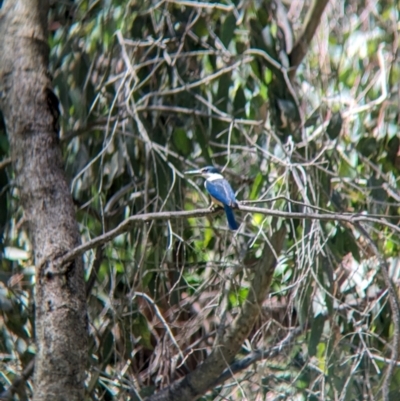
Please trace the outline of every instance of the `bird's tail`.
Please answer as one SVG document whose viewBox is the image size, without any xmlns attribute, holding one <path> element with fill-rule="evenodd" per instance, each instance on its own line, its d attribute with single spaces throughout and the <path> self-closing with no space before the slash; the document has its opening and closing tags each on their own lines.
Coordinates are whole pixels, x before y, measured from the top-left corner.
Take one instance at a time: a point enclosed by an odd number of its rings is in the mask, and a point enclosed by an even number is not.
<svg viewBox="0 0 400 401">
<path fill-rule="evenodd" d="M 229 228 L 232 230 L 237 230 L 239 226 L 238 225 L 235 219 L 235 217 L 233 211 L 229 206 L 225 205 L 224 208 L 228 222 Z"/>
</svg>

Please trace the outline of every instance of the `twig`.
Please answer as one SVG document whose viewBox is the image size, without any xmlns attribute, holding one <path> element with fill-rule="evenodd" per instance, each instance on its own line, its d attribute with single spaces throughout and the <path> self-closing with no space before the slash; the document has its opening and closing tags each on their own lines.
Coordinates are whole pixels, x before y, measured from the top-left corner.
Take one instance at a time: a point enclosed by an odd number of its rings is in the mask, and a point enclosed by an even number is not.
<svg viewBox="0 0 400 401">
<path fill-rule="evenodd" d="M 172 342 L 175 346 L 177 349 L 182 360 L 184 359 L 184 356 L 181 349 L 178 344 L 168 324 L 162 315 L 157 305 L 147 294 L 140 292 L 134 292 L 133 296 L 139 296 L 147 300 L 152 306 L 157 316 L 162 323 L 168 334 Z"/>
<path fill-rule="evenodd" d="M 86 285 L 86 297 L 88 298 L 95 283 L 103 258 L 103 247 L 99 246 L 96 250 L 95 258 L 92 265 L 91 273 Z"/>
<path fill-rule="evenodd" d="M 370 353 L 369 356 L 372 359 L 389 364 L 394 364 L 394 366 L 400 367 L 400 361 L 394 360 L 387 358 L 382 357 L 378 355 Z"/>
<path fill-rule="evenodd" d="M 145 104 L 148 98 L 156 96 L 164 96 L 171 95 L 186 91 L 193 88 L 200 86 L 204 84 L 210 84 L 212 81 L 229 72 L 238 69 L 242 64 L 250 63 L 253 59 L 253 57 L 244 57 L 244 58 L 226 67 L 222 68 L 216 72 L 205 77 L 197 81 L 175 88 L 167 90 L 161 91 L 152 92 L 144 96 L 140 100 L 139 104 Z"/>
<path fill-rule="evenodd" d="M 23 382 L 26 382 L 32 374 L 34 370 L 34 368 L 35 358 L 33 358 L 24 369 L 20 375 L 16 377 L 15 378 L 9 388 L 1 393 L 0 396 L 0 401 L 10 401 L 14 399 L 14 395 Z"/>
<path fill-rule="evenodd" d="M 236 119 L 228 115 L 224 116 L 218 116 L 210 113 L 202 112 L 198 110 L 181 107 L 177 106 L 157 105 L 148 105 L 144 106 L 137 107 L 138 112 L 158 111 L 171 113 L 184 114 L 195 116 L 211 118 L 221 121 L 238 124 L 254 126 L 261 126 L 263 122 L 262 120 Z"/>
<path fill-rule="evenodd" d="M 290 332 L 280 343 L 267 349 L 256 350 L 252 352 L 247 356 L 241 360 L 235 362 L 220 375 L 216 380 L 214 384 L 214 387 L 223 383 L 230 378 L 234 374 L 244 370 L 251 365 L 256 362 L 265 359 L 274 357 L 280 353 L 281 353 L 283 349 L 290 345 L 293 339 L 300 334 L 305 329 L 301 327 L 297 327 Z"/>
<path fill-rule="evenodd" d="M 212 9 L 213 10 L 217 9 L 221 10 L 225 12 L 229 12 L 234 10 L 234 5 L 229 5 L 218 3 L 213 3 L 196 1 L 174 0 L 167 0 L 168 3 L 173 3 L 178 6 L 182 6 L 198 8 Z"/>
<path fill-rule="evenodd" d="M 6 158 L 1 161 L 0 162 L 0 170 L 1 170 L 11 164 L 12 160 L 11 161 L 11 157 L 7 157 L 9 158 Z"/>
</svg>

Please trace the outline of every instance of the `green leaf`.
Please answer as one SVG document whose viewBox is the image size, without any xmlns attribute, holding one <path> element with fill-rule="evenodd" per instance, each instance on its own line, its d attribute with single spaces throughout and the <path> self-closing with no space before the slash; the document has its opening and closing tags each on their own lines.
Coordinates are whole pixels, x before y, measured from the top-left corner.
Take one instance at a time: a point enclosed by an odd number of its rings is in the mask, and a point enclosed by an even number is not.
<svg viewBox="0 0 400 401">
<path fill-rule="evenodd" d="M 176 129 L 175 129 L 172 135 L 172 139 L 176 148 L 185 156 L 189 154 L 191 152 L 192 148 L 192 142 L 188 137 L 185 129 L 183 128 L 178 128 Z"/>
<path fill-rule="evenodd" d="M 114 346 L 115 344 L 115 340 L 113 335 L 111 331 L 107 330 L 106 336 L 102 338 L 102 343 L 101 354 L 104 362 L 108 361 L 113 351 Z"/>
<path fill-rule="evenodd" d="M 246 116 L 245 110 L 246 104 L 246 98 L 243 90 L 240 86 L 237 90 L 236 95 L 234 101 L 234 114 L 236 118 L 245 118 Z"/>
<path fill-rule="evenodd" d="M 378 145 L 376 139 L 372 137 L 365 137 L 367 138 L 362 138 L 359 142 L 357 146 L 357 150 L 365 157 L 369 157 L 374 154 L 378 151 Z"/>
<path fill-rule="evenodd" d="M 153 346 L 151 342 L 151 331 L 150 331 L 146 317 L 142 314 L 138 312 L 137 318 L 133 321 L 132 326 L 132 332 L 137 339 L 141 339 L 138 341 L 146 348 L 152 351 L 153 347 Z"/>
<path fill-rule="evenodd" d="M 326 318 L 325 316 L 321 315 L 317 315 L 312 321 L 310 335 L 308 345 L 308 352 L 310 357 L 315 356 L 317 352 L 317 347 L 320 341 L 322 334 Z"/>
<path fill-rule="evenodd" d="M 339 137 L 342 128 L 343 120 L 340 112 L 335 112 L 337 113 L 333 113 L 333 115 L 329 122 L 328 126 L 326 131 L 330 139 L 334 140 L 335 139 Z"/>
<path fill-rule="evenodd" d="M 6 135 L 0 134 L 0 156 L 8 154 L 9 150 L 9 143 L 8 138 Z M 2 117 L 0 113 L 0 118 Z"/>
<path fill-rule="evenodd" d="M 247 297 L 249 290 L 248 288 L 242 287 L 235 291 L 230 293 L 229 296 L 229 300 L 232 308 L 233 307 L 241 306 Z"/>
<path fill-rule="evenodd" d="M 232 77 L 230 73 L 227 73 L 222 75 L 218 82 L 218 90 L 217 94 L 215 98 L 215 102 L 219 109 L 223 111 L 227 111 L 227 106 L 229 99 L 229 90 L 232 84 Z"/>
<path fill-rule="evenodd" d="M 225 47 L 229 47 L 228 46 L 233 37 L 234 31 L 236 27 L 236 20 L 235 16 L 231 13 L 226 18 L 222 26 L 221 32 L 221 36 L 220 38 Z"/>
<path fill-rule="evenodd" d="M 260 191 L 260 188 L 263 182 L 263 176 L 260 171 L 256 176 L 253 183 L 251 190 L 250 197 L 248 197 L 252 200 L 257 199 Z"/>
</svg>

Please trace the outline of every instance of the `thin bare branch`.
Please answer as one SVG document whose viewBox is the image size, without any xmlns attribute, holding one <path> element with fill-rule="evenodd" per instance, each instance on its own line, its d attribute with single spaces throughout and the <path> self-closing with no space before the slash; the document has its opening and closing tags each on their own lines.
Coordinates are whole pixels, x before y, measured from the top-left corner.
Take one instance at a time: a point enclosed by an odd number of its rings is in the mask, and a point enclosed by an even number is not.
<svg viewBox="0 0 400 401">
<path fill-rule="evenodd" d="M 137 111 L 140 112 L 157 111 L 181 114 L 185 114 L 216 119 L 217 120 L 226 122 L 231 123 L 253 126 L 262 126 L 263 121 L 259 120 L 241 119 L 236 119 L 229 116 L 219 116 L 208 113 L 202 112 L 198 110 L 192 109 L 176 106 L 154 105 L 146 106 L 137 107 Z"/>
<path fill-rule="evenodd" d="M 238 68 L 242 65 L 251 62 L 254 58 L 248 56 L 234 63 L 219 70 L 214 73 L 207 76 L 197 81 L 175 88 L 167 90 L 153 92 L 146 95 L 141 98 L 139 104 L 145 104 L 148 98 L 155 96 L 165 96 L 180 93 L 192 89 L 201 85 L 205 85 L 209 84 L 216 79 L 225 74 Z"/>
<path fill-rule="evenodd" d="M 172 3 L 179 6 L 182 6 L 198 8 L 202 8 L 214 10 L 216 9 L 221 10 L 225 12 L 229 12 L 234 10 L 235 9 L 234 5 L 228 5 L 220 3 L 212 3 L 195 1 L 175 0 L 167 0 L 168 3 Z"/>
<path fill-rule="evenodd" d="M 11 164 L 12 160 L 11 161 L 11 157 L 3 159 L 0 163 L 0 170 L 1 170 Z"/>
<path fill-rule="evenodd" d="M 175 346 L 176 347 L 181 358 L 184 359 L 184 356 L 181 349 L 178 344 L 168 324 L 164 318 L 160 310 L 157 305 L 151 297 L 146 294 L 142 292 L 134 292 L 133 297 L 139 296 L 143 298 L 149 303 L 151 304 L 157 316 L 162 323 L 172 342 Z"/>
<path fill-rule="evenodd" d="M 252 352 L 247 356 L 240 360 L 235 362 L 226 369 L 217 379 L 214 384 L 214 386 L 220 385 L 233 376 L 234 374 L 244 370 L 256 362 L 277 356 L 280 353 L 287 347 L 291 344 L 295 337 L 301 334 L 303 330 L 303 327 L 298 327 L 289 332 L 289 333 L 282 341 L 275 345 L 267 349 L 256 350 Z"/>
</svg>

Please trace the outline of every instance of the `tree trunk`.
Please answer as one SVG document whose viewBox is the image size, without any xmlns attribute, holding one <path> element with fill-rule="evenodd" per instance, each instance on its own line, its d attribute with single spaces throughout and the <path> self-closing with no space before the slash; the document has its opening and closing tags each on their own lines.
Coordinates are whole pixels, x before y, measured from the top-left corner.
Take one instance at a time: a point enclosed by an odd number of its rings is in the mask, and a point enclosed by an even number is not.
<svg viewBox="0 0 400 401">
<path fill-rule="evenodd" d="M 51 82 L 47 67 L 48 63 L 47 24 L 48 1 L 34 0 L 7 0 L 3 6 L 0 16 L 0 105 L 4 118 L 9 139 L 11 156 L 20 198 L 28 224 L 33 245 L 36 270 L 36 322 L 35 326 L 37 350 L 35 365 L 35 391 L 34 400 L 82 400 L 84 396 L 85 367 L 87 351 L 87 322 L 83 263 L 81 257 L 64 265 L 57 264 L 57 259 L 81 243 L 68 184 L 64 175 L 58 135 L 58 100 L 51 88 Z"/>
</svg>

